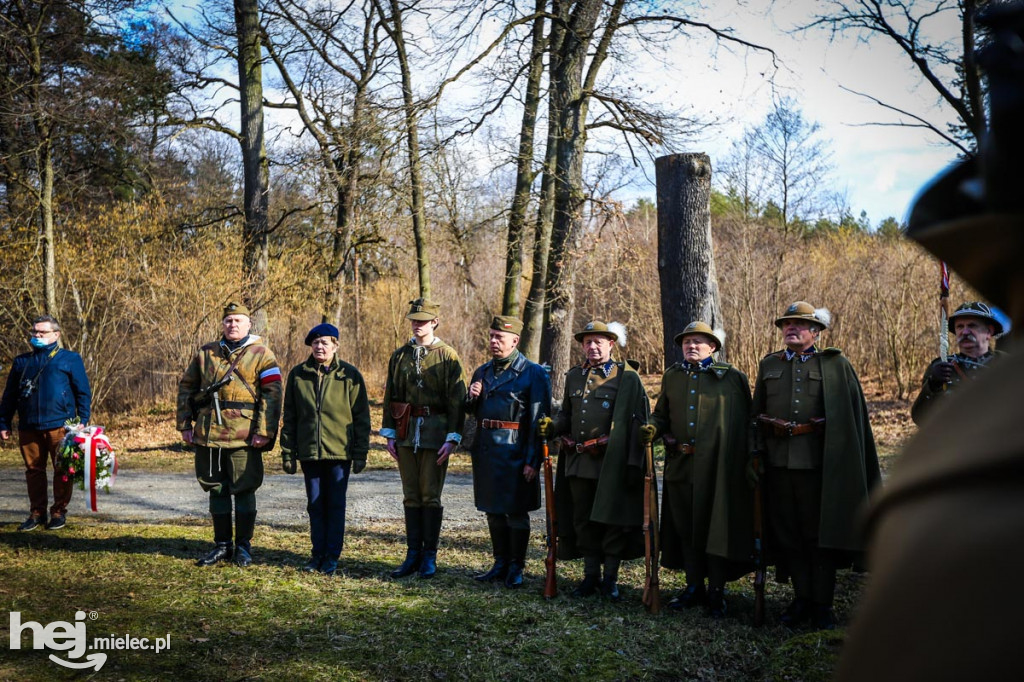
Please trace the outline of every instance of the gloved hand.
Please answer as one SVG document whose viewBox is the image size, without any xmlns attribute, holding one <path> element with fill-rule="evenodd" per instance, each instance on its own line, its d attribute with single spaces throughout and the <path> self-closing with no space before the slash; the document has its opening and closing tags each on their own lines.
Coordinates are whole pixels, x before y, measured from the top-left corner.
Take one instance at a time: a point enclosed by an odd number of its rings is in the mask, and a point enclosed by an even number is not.
<svg viewBox="0 0 1024 682">
<path fill-rule="evenodd" d="M 944 384 L 950 383 L 955 373 L 955 368 L 952 362 L 938 362 L 931 366 L 929 374 L 929 381 L 930 387 L 934 390 L 938 390 Z"/>
<path fill-rule="evenodd" d="M 641 442 L 645 445 L 652 443 L 656 436 L 656 427 L 652 424 L 644 424 L 640 426 L 639 435 Z"/>
<path fill-rule="evenodd" d="M 549 417 L 541 417 L 537 423 L 537 429 L 540 436 L 544 438 L 548 438 L 553 435 L 553 420 Z"/>
<path fill-rule="evenodd" d="M 761 473 L 755 465 L 755 460 L 752 458 L 748 460 L 746 471 L 746 478 L 751 488 L 754 488 L 760 480 L 760 473 Z"/>
<path fill-rule="evenodd" d="M 295 474 L 297 471 L 297 462 L 294 456 L 291 452 L 282 451 L 281 455 L 282 459 L 282 470 L 288 474 Z"/>
<path fill-rule="evenodd" d="M 351 467 L 351 472 L 354 474 L 358 474 L 362 472 L 365 468 L 366 464 L 366 460 L 353 460 Z"/>
</svg>

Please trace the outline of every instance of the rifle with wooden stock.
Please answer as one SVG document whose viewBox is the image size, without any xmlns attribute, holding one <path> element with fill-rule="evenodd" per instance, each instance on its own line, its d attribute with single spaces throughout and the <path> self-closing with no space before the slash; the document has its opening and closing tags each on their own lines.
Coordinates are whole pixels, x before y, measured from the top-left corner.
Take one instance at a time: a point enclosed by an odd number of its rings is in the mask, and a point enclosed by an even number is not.
<svg viewBox="0 0 1024 682">
<path fill-rule="evenodd" d="M 759 477 L 754 486 L 754 536 L 753 550 L 754 572 L 754 590 L 755 598 L 753 623 L 756 628 L 763 625 L 765 618 L 765 597 L 766 569 L 763 552 L 763 514 L 761 482 Z M 752 465 L 755 471 L 760 471 L 759 455 L 755 452 L 752 459 Z"/>
<path fill-rule="evenodd" d="M 657 615 L 660 611 L 659 560 L 658 495 L 657 485 L 654 466 L 653 443 L 649 442 L 645 444 L 646 456 L 646 469 L 644 479 L 643 529 L 645 538 L 645 580 L 642 601 L 648 613 Z"/>
<path fill-rule="evenodd" d="M 546 574 L 543 595 L 544 599 L 551 599 L 557 596 L 557 582 L 556 567 L 558 526 L 554 490 L 554 479 L 552 462 L 547 439 L 542 437 L 542 446 L 546 521 L 546 535 L 547 553 L 545 561 Z"/>
</svg>

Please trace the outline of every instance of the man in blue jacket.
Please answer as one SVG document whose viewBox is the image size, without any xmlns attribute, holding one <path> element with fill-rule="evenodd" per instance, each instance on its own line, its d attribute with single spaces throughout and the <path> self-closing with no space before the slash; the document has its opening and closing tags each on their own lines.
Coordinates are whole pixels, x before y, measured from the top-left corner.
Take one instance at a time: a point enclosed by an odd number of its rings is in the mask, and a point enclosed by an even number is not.
<svg viewBox="0 0 1024 682">
<path fill-rule="evenodd" d="M 476 369 L 469 385 L 466 410 L 477 418 L 477 430 L 471 451 L 475 505 L 486 514 L 493 547 L 494 563 L 490 570 L 474 578 L 481 582 L 502 581 L 508 588 L 519 588 L 523 582 L 523 569 L 530 536 L 529 512 L 540 508 L 540 490 L 537 472 L 541 464 L 541 453 L 536 423 L 550 411 L 551 395 L 550 382 L 545 370 L 522 355 L 517 348 L 524 323 L 514 317 L 498 316 L 493 318 L 489 331 L 489 344 L 492 360 Z"/>
<path fill-rule="evenodd" d="M 87 423 L 90 417 L 91 391 L 81 355 L 59 347 L 60 327 L 55 317 L 46 315 L 33 320 L 29 341 L 33 351 L 15 357 L 0 403 L 0 439 L 10 439 L 13 416 L 17 412 L 19 423 L 19 445 L 26 467 L 26 479 L 31 507 L 30 516 L 19 527 L 18 531 L 31 531 L 43 525 L 50 530 L 64 528 L 67 505 L 72 495 L 72 485 L 56 468 L 57 449 L 65 434 L 64 425 L 68 423 Z M 54 498 L 47 523 L 47 458 L 54 462 L 53 492 Z"/>
</svg>

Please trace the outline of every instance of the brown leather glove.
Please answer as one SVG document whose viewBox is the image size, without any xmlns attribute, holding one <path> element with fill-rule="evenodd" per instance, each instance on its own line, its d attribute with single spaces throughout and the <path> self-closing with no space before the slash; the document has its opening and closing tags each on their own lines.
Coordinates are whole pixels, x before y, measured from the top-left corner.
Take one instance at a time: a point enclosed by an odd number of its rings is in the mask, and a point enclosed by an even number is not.
<svg viewBox="0 0 1024 682">
<path fill-rule="evenodd" d="M 281 455 L 282 459 L 282 470 L 288 474 L 295 474 L 297 471 L 297 462 L 294 456 L 291 452 L 282 451 Z"/>
</svg>

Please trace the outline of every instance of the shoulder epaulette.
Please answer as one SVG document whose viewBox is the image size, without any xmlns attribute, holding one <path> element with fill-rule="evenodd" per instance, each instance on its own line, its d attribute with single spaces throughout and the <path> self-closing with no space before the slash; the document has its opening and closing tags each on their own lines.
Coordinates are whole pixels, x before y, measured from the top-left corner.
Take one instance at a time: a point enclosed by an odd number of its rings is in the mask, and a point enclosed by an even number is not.
<svg viewBox="0 0 1024 682">
<path fill-rule="evenodd" d="M 777 351 L 774 351 L 767 354 L 762 358 L 762 360 L 766 359 L 770 357 L 776 357 L 780 359 L 785 359 L 785 349 Z"/>
<path fill-rule="evenodd" d="M 841 355 L 842 353 L 841 349 L 834 347 L 827 347 L 821 351 L 820 350 L 821 354 L 830 355 L 837 355 L 837 354 Z"/>
<path fill-rule="evenodd" d="M 732 367 L 729 363 L 721 362 L 714 362 L 710 367 L 711 371 L 720 379 L 724 377 L 725 375 Z"/>
</svg>

